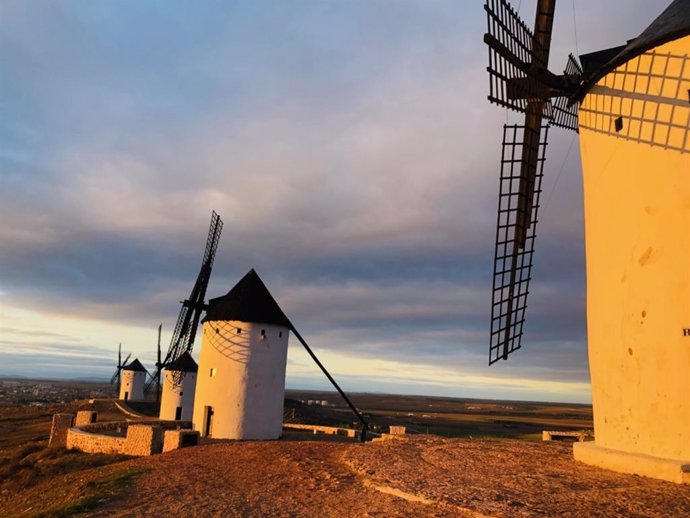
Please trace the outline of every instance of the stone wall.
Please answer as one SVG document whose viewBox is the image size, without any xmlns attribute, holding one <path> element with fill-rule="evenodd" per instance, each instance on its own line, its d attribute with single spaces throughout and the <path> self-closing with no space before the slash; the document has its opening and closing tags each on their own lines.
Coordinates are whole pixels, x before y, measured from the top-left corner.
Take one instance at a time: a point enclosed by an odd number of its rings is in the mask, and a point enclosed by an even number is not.
<svg viewBox="0 0 690 518">
<path fill-rule="evenodd" d="M 164 432 L 163 453 L 177 449 L 190 446 L 194 446 L 198 444 L 200 435 L 198 431 L 190 430 L 168 430 Z"/>
<path fill-rule="evenodd" d="M 73 425 L 78 427 L 82 425 L 88 424 L 95 423 L 97 419 L 97 412 L 90 410 L 82 410 L 77 412 L 75 421 Z"/>
<path fill-rule="evenodd" d="M 64 447 L 67 442 L 68 430 L 72 427 L 74 419 L 74 414 L 60 413 L 62 414 L 54 414 L 53 417 L 49 442 L 49 447 Z"/>
<path fill-rule="evenodd" d="M 161 427 L 156 425 L 139 424 L 128 426 L 127 433 L 123 453 L 127 455 L 140 456 L 146 456 L 162 452 L 163 435 L 163 431 Z"/>
<path fill-rule="evenodd" d="M 321 433 L 328 435 L 339 435 L 354 438 L 359 436 L 360 432 L 359 430 L 344 428 L 307 424 L 284 423 L 283 427 L 286 429 L 301 430 L 312 431 L 314 434 Z"/>
<path fill-rule="evenodd" d="M 68 430 L 66 447 L 69 449 L 75 449 L 89 453 L 123 454 L 125 449 L 126 438 L 108 435 L 89 433 L 78 428 L 72 428 Z"/>
<path fill-rule="evenodd" d="M 85 424 L 77 427 L 65 428 L 65 439 L 62 445 L 66 445 L 70 449 L 76 449 L 90 453 L 97 453 L 120 454 L 141 456 L 161 453 L 163 448 L 163 434 L 165 430 L 191 429 L 192 425 L 191 421 L 167 421 L 140 420 L 127 422 L 122 421 Z M 71 426 L 73 416 L 69 414 L 56 414 L 70 416 L 69 426 Z"/>
</svg>

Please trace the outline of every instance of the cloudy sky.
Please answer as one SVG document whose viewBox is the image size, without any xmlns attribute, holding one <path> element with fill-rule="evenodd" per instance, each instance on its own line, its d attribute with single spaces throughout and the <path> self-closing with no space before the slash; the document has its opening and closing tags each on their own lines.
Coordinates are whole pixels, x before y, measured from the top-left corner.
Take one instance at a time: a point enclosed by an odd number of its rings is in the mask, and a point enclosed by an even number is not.
<svg viewBox="0 0 690 518">
<path fill-rule="evenodd" d="M 225 293 L 254 266 L 290 318 L 346 390 L 476 397 L 589 402 L 586 344 L 582 195 L 577 135 L 551 130 L 528 323 L 522 349 L 507 361 L 488 368 L 488 325 L 501 126 L 520 119 L 487 102 L 485 19 L 482 0 L 140 1 L 3 0 L 0 4 L 0 375 L 64 377 L 111 376 L 119 342 L 150 368 L 155 355 L 156 327 L 162 321 L 167 345 L 182 299 L 188 295 L 198 271 L 212 209 L 218 211 L 225 223 L 208 295 Z M 644 0 L 575 0 L 557 5 L 551 68 L 560 71 L 569 52 L 585 53 L 618 45 L 639 34 L 665 6 Z M 293 339 L 289 349 L 288 387 L 327 388 L 327 382 Z M 513 2 L 531 26 L 536 1 Z"/>
</svg>

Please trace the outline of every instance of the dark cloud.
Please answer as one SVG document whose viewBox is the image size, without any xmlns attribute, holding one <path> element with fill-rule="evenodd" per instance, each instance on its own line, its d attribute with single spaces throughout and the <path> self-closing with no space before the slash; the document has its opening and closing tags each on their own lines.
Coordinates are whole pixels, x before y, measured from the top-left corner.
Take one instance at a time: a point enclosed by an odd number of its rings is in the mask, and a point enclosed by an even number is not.
<svg viewBox="0 0 690 518">
<path fill-rule="evenodd" d="M 467 375 L 586 383 L 583 217 L 578 142 L 573 135 L 552 128 L 543 189 L 536 258 L 524 347 L 511 362 L 489 371 L 486 356 L 501 123 L 520 119 L 486 103 L 484 13 L 480 3 L 436 2 L 249 2 L 232 5 L 210 1 L 172 8 L 149 1 L 123 6 L 91 2 L 43 3 L 37 8 L 14 2 L 0 7 L 0 60 L 7 80 L 0 83 L 0 295 L 15 308 L 141 327 L 162 321 L 169 329 L 198 272 L 211 208 L 226 221 L 208 294 L 224 294 L 251 267 L 256 267 L 285 310 L 313 344 L 325 351 L 355 355 L 364 362 L 391 361 L 452 369 Z M 576 46 L 582 53 L 619 44 L 642 30 L 659 9 L 649 2 L 577 2 L 577 39 L 572 6 L 558 6 L 551 63 L 561 63 Z M 31 345 L 8 356 L 14 370 L 43 372 L 43 364 L 69 370 L 65 336 L 5 324 L 0 334 L 31 338 Z M 395 378 L 376 380 L 381 391 L 425 390 L 452 395 L 450 385 L 411 375 L 408 382 Z M 496 383 L 463 387 L 464 395 L 516 393 L 527 398 L 550 397 L 548 390 Z M 94 349 L 73 343 L 82 352 L 80 368 L 106 372 L 109 360 L 88 360 Z M 530 22 L 534 0 L 521 3 L 520 13 Z M 290 379 L 309 387 L 314 377 L 293 373 Z M 354 389 L 370 383 L 354 376 L 348 379 Z"/>
</svg>

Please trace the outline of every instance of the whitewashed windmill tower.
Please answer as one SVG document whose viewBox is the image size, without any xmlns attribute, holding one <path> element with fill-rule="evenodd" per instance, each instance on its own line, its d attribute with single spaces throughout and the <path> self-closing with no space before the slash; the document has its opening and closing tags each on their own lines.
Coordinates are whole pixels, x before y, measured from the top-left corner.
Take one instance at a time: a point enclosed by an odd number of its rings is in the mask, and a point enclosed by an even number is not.
<svg viewBox="0 0 690 518">
<path fill-rule="evenodd" d="M 224 296 L 211 300 L 203 324 L 203 332 L 193 417 L 194 426 L 202 435 L 215 438 L 269 440 L 281 437 L 288 340 L 292 325 L 253 268 Z"/>
<path fill-rule="evenodd" d="M 160 420 L 192 420 L 198 366 L 189 352 L 185 352 L 176 360 L 165 366 L 164 380 L 162 386 L 162 392 L 160 412 Z"/>
<path fill-rule="evenodd" d="M 584 182 L 586 239 L 588 335 L 596 441 L 575 447 L 575 458 L 588 463 L 690 484 L 690 400 L 687 389 L 690 372 L 690 0 L 676 0 L 639 36 L 622 48 L 614 49 L 615 54 L 593 72 L 584 85 L 579 113 L 580 143 Z M 597 54 L 581 57 L 586 67 L 588 58 L 596 62 Z"/>
<path fill-rule="evenodd" d="M 558 76 L 547 70 L 555 0 L 539 0 L 533 33 L 506 0 L 487 0 L 488 31 L 484 39 L 489 47 L 490 101 L 525 114 L 523 126 L 505 126 L 495 261 L 490 348 L 490 364 L 504 358 L 521 347 L 531 272 L 548 123 L 579 131 L 583 173 L 587 279 L 587 329 L 595 430 L 595 442 L 575 444 L 575 458 L 596 466 L 690 484 L 690 399 L 687 392 L 690 358 L 690 0 L 676 0 L 636 38 L 622 46 L 581 56 L 581 67 L 572 55 L 563 75 Z"/>
<path fill-rule="evenodd" d="M 144 390 L 146 383 L 147 371 L 137 358 L 120 369 L 120 374 L 121 378 L 119 399 L 125 401 L 142 401 L 145 399 Z"/>
</svg>

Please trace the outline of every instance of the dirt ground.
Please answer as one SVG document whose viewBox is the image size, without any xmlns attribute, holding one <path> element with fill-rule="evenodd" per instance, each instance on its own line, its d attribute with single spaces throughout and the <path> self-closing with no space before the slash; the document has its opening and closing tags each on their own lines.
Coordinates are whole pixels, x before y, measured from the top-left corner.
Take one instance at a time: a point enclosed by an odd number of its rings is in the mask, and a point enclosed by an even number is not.
<svg viewBox="0 0 690 518">
<path fill-rule="evenodd" d="M 690 487 L 633 476 L 618 474 L 576 463 L 569 443 L 536 443 L 514 440 L 451 439 L 428 436 L 410 436 L 404 439 L 364 444 L 305 440 L 258 442 L 216 443 L 145 458 L 140 458 L 60 477 L 60 492 L 76 495 L 107 475 L 124 470 L 137 473 L 137 477 L 114 497 L 105 498 L 84 514 L 95 517 L 182 516 L 301 517 L 400 516 L 477 517 L 492 516 L 517 517 L 690 517 Z M 54 480 L 31 489 L 10 503 L 17 516 L 41 515 L 39 507 L 23 512 L 36 497 L 55 490 Z"/>
</svg>

